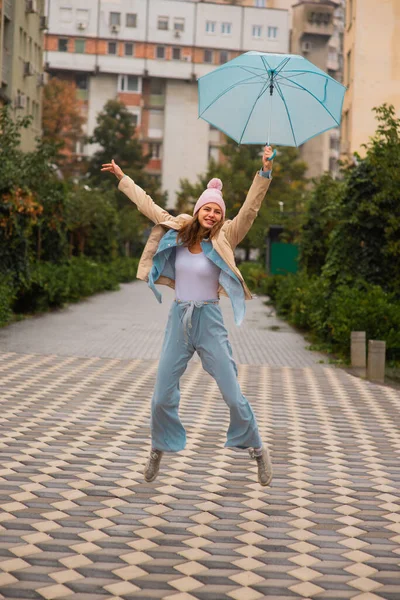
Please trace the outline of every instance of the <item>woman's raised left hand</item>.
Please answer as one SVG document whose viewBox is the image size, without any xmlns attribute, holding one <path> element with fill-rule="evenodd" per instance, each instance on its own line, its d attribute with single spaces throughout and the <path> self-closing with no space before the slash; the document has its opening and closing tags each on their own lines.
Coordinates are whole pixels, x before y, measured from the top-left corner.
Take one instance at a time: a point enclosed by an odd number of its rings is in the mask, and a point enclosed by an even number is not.
<svg viewBox="0 0 400 600">
<path fill-rule="evenodd" d="M 272 170 L 273 161 L 269 160 L 273 153 L 273 150 L 271 146 L 265 146 L 263 155 L 262 159 L 263 167 L 263 171 L 268 171 Z"/>
</svg>

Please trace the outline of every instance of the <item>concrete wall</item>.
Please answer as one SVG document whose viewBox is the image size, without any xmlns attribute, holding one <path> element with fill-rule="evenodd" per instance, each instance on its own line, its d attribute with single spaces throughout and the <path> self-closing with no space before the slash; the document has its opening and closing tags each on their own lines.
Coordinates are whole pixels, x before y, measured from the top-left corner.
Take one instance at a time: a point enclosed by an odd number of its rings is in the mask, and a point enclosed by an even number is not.
<svg viewBox="0 0 400 600">
<path fill-rule="evenodd" d="M 163 146 L 162 188 L 168 192 L 169 200 L 168 205 L 173 207 L 175 200 L 175 193 L 179 188 L 179 180 L 186 177 L 192 182 L 196 181 L 197 177 L 207 169 L 208 159 L 209 124 L 198 118 L 197 97 L 197 84 L 168 80 L 166 88 L 165 123 Z"/>
<path fill-rule="evenodd" d="M 344 105 L 345 120 L 348 124 L 349 146 L 342 144 L 342 150 L 352 153 L 356 151 L 362 154 L 365 152 L 361 147 L 375 132 L 377 125 L 373 108 L 386 102 L 392 104 L 396 107 L 398 116 L 400 116 L 400 6 L 399 0 L 379 0 L 379 18 L 377 18 L 377 5 L 371 0 L 353 0 L 353 18 L 347 25 L 345 35 L 345 84 L 349 86 Z M 347 77 L 347 54 L 351 50 L 350 82 Z"/>
</svg>

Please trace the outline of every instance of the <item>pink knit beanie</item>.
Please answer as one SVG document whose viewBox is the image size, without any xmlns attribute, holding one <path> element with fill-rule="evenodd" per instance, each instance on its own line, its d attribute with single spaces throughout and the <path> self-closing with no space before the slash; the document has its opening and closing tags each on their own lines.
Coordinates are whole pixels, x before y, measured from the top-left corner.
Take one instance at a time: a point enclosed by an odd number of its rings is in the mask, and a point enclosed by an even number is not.
<svg viewBox="0 0 400 600">
<path fill-rule="evenodd" d="M 217 178 L 214 178 L 209 181 L 207 185 L 207 189 L 202 193 L 197 202 L 194 208 L 193 216 L 197 213 L 200 208 L 207 204 L 211 203 L 215 203 L 221 208 L 223 215 L 223 220 L 225 217 L 226 207 L 221 192 L 223 185 L 221 180 Z"/>
</svg>

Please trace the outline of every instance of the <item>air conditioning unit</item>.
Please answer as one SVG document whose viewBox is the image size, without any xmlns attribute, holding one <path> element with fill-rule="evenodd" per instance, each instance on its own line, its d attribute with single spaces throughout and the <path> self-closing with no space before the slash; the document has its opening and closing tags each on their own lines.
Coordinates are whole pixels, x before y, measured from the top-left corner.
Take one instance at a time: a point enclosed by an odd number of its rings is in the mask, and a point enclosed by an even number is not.
<svg viewBox="0 0 400 600">
<path fill-rule="evenodd" d="M 48 21 L 46 16 L 40 16 L 40 30 L 47 30 L 48 28 Z"/>
<path fill-rule="evenodd" d="M 37 86 L 39 87 L 43 87 L 47 82 L 47 78 L 45 73 L 41 73 L 37 75 Z"/>
<path fill-rule="evenodd" d="M 303 53 L 307 53 L 311 51 L 312 49 L 312 42 L 308 41 L 303 41 L 301 44 L 301 49 Z"/>
<path fill-rule="evenodd" d="M 82 31 L 86 29 L 87 27 L 87 23 L 85 22 L 78 22 L 77 24 L 77 28 Z"/>
<path fill-rule="evenodd" d="M 38 12 L 37 1 L 38 0 L 26 0 L 26 12 L 31 13 L 36 13 Z"/>
<path fill-rule="evenodd" d="M 181 36 L 181 32 L 179 30 L 175 30 L 174 35 L 175 38 L 179 39 Z"/>
<path fill-rule="evenodd" d="M 20 93 L 18 93 L 15 99 L 15 108 L 18 109 L 22 109 L 26 107 L 26 97 L 24 94 Z"/>
<path fill-rule="evenodd" d="M 24 76 L 30 76 L 34 75 L 34 69 L 32 63 L 29 62 L 25 62 L 24 65 Z"/>
<path fill-rule="evenodd" d="M 120 26 L 118 25 L 111 25 L 110 28 L 111 32 L 114 33 L 119 33 L 120 29 Z"/>
</svg>

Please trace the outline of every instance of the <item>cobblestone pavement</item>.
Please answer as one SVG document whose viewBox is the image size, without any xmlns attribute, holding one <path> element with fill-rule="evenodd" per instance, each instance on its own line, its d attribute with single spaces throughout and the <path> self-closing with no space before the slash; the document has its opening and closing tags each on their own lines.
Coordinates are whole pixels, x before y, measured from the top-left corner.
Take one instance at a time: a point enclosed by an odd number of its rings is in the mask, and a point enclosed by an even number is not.
<svg viewBox="0 0 400 600">
<path fill-rule="evenodd" d="M 255 410 L 263 437 L 272 449 L 275 475 L 271 488 L 261 488 L 256 481 L 256 470 L 246 452 L 223 448 L 229 415 L 213 380 L 203 372 L 199 363 L 193 363 L 183 378 L 181 416 L 189 434 L 186 451 L 164 457 L 160 477 L 150 485 L 143 481 L 142 468 L 149 449 L 149 406 L 157 361 L 67 357 L 5 353 L 0 354 L 1 373 L 0 566 L 0 594 L 4 598 L 99 600 L 135 599 L 204 600 L 311 599 L 398 600 L 400 591 L 400 435 L 397 428 L 400 398 L 396 391 L 361 381 L 339 370 L 320 366 L 297 369 L 268 366 L 240 365 L 239 381 Z"/>
<path fill-rule="evenodd" d="M 272 317 L 263 316 L 266 310 L 260 301 L 249 302 L 248 323 L 240 335 L 252 338 L 242 349 L 236 338 L 236 355 L 249 364 L 239 364 L 239 381 L 256 414 L 262 436 L 271 448 L 275 474 L 271 487 L 263 488 L 257 483 L 255 466 L 245 451 L 223 448 L 229 415 L 215 383 L 202 369 L 200 363 L 192 361 L 181 383 L 181 415 L 189 439 L 185 451 L 164 456 L 159 477 L 151 485 L 144 482 L 142 473 L 149 446 L 150 400 L 158 361 L 142 358 L 158 352 L 160 329 L 166 319 L 169 301 L 160 308 L 139 284 L 124 286 L 121 294 L 105 294 L 52 315 L 25 321 L 0 331 L 0 599 L 115 600 L 151 599 L 188 600 L 399 600 L 400 596 L 400 394 L 395 390 L 359 380 L 336 368 L 314 364 L 315 355 L 305 350 L 303 339 Z M 270 322 L 285 329 L 275 332 L 266 328 Z M 226 323 L 232 327 L 229 310 Z"/>
<path fill-rule="evenodd" d="M 7 352 L 53 354 L 68 356 L 155 359 L 159 357 L 165 324 L 173 297 L 173 291 L 162 285 L 163 303 L 159 304 L 144 282 L 121 285 L 121 291 L 100 294 L 51 314 L 22 321 L 0 331 L 0 351 Z M 282 366 L 303 367 L 315 364 L 324 359 L 322 355 L 308 351 L 304 339 L 287 325 L 273 316 L 267 317 L 270 311 L 260 298 L 246 303 L 247 311 L 246 319 L 241 327 L 235 326 L 229 300 L 222 298 L 221 305 L 237 362 L 244 364 L 266 364 Z"/>
</svg>

